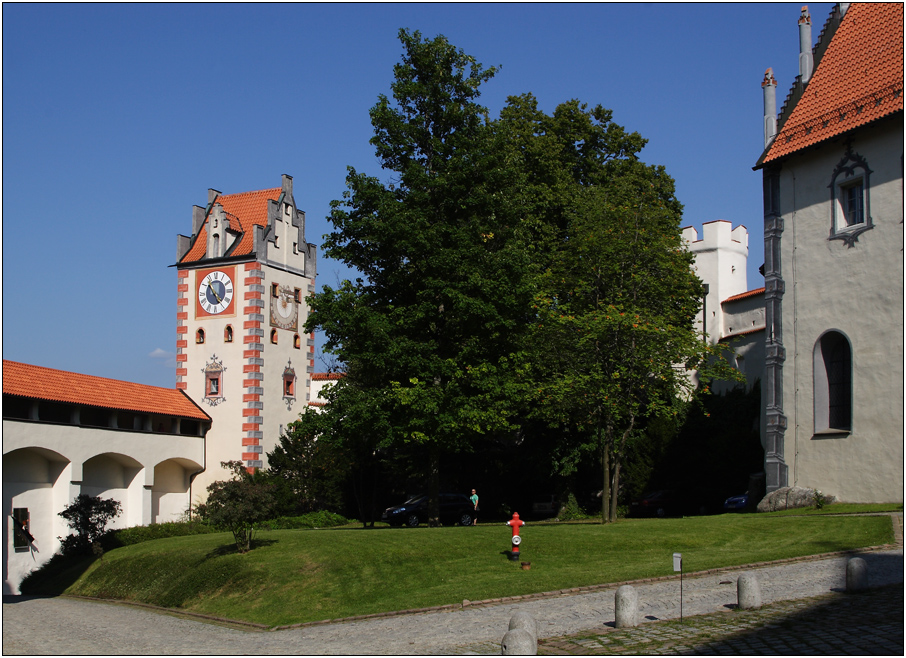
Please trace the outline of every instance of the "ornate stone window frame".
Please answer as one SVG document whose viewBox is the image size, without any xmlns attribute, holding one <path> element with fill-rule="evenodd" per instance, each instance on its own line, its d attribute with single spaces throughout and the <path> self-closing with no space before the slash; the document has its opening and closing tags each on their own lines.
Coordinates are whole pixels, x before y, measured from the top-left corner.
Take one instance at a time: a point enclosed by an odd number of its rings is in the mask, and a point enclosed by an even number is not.
<svg viewBox="0 0 906 658">
<path fill-rule="evenodd" d="M 296 399 L 296 383 L 297 379 L 294 368 L 292 366 L 290 359 L 284 370 L 282 379 L 283 383 L 283 398 L 288 410 L 290 411 Z"/>
<path fill-rule="evenodd" d="M 201 371 L 204 373 L 204 402 L 211 406 L 216 406 L 225 400 L 223 384 L 223 374 L 226 370 L 221 361 L 217 360 L 216 354 L 212 354 L 212 358 Z"/>
<path fill-rule="evenodd" d="M 845 154 L 835 168 L 829 186 L 831 194 L 831 223 L 829 240 L 843 240 L 848 248 L 852 248 L 861 234 L 873 228 L 873 223 L 870 208 L 870 170 L 864 157 L 853 151 L 851 142 L 847 142 Z M 848 191 L 853 189 L 861 185 L 862 203 L 862 222 L 848 223 L 845 198 Z"/>
</svg>

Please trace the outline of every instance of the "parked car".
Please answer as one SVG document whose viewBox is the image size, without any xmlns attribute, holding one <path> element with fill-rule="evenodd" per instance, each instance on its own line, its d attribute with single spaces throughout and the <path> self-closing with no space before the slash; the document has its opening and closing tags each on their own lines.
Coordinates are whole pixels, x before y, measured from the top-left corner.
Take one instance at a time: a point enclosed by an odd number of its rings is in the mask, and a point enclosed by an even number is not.
<svg viewBox="0 0 906 658">
<path fill-rule="evenodd" d="M 387 508 L 382 515 L 382 520 L 393 526 L 400 526 L 404 524 L 410 527 L 416 527 L 421 523 L 427 523 L 429 516 L 428 496 L 423 493 L 412 497 L 400 505 Z M 461 494 L 439 493 L 440 520 L 443 525 L 453 525 L 458 524 L 464 526 L 472 525 L 474 513 L 474 508 L 467 495 Z"/>
<path fill-rule="evenodd" d="M 730 497 L 725 500 L 723 506 L 725 511 L 744 511 L 748 506 L 748 492 L 744 494 Z"/>
<path fill-rule="evenodd" d="M 680 506 L 675 492 L 671 490 L 659 490 L 646 493 L 642 496 L 630 502 L 629 514 L 632 516 L 654 516 L 661 517 L 673 515 L 680 513 Z"/>
<path fill-rule="evenodd" d="M 556 515 L 559 511 L 559 501 L 557 497 L 553 495 L 548 495 L 539 498 L 534 501 L 532 505 L 532 515 L 540 517 L 547 517 Z"/>
</svg>

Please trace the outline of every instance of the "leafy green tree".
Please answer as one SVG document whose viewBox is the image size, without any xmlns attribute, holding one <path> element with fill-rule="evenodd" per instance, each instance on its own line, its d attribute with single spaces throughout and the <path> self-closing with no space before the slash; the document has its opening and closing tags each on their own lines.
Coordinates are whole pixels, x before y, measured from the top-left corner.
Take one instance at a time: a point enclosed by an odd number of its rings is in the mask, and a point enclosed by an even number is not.
<svg viewBox="0 0 906 658">
<path fill-rule="evenodd" d="M 328 419 L 325 415 L 313 410 L 307 410 L 298 420 L 289 424 L 274 450 L 268 454 L 268 466 L 264 481 L 275 486 L 275 493 L 278 503 L 278 513 L 285 515 L 303 514 L 323 510 L 337 511 L 340 507 L 342 481 L 346 473 L 343 455 L 334 443 L 327 439 Z"/>
<path fill-rule="evenodd" d="M 644 419 L 680 416 L 695 387 L 687 369 L 722 370 L 715 351 L 702 342 L 693 325 L 702 294 L 701 283 L 692 271 L 692 255 L 683 248 L 679 227 L 682 207 L 674 196 L 674 183 L 662 167 L 644 165 L 637 156 L 646 141 L 612 122 L 612 113 L 600 106 L 590 109 L 574 100 L 559 105 L 551 117 L 538 110 L 532 95 L 510 98 L 499 125 L 522 163 L 530 204 L 547 252 L 547 268 L 538 278 L 533 321 L 528 335 L 534 416 L 576 431 L 564 431 L 552 452 L 563 470 L 569 472 L 586 454 L 596 454 L 603 469 L 602 521 L 615 520 L 622 464 L 640 438 Z"/>
<path fill-rule="evenodd" d="M 58 538 L 61 542 L 61 552 L 65 555 L 91 554 L 93 545 L 105 534 L 107 524 L 121 513 L 122 507 L 121 502 L 111 499 L 105 499 L 80 493 L 59 515 L 65 519 L 73 533 L 64 538 Z"/>
<path fill-rule="evenodd" d="M 207 488 L 208 496 L 206 501 L 195 508 L 200 518 L 218 528 L 229 531 L 233 534 L 238 552 L 243 553 L 250 551 L 254 534 L 262 522 L 270 519 L 274 515 L 275 503 L 273 487 L 255 480 L 240 461 L 221 462 L 222 467 L 231 471 L 234 477 L 230 480 L 212 482 Z"/>
<path fill-rule="evenodd" d="M 330 220 L 335 228 L 323 241 L 325 254 L 359 270 L 363 278 L 343 282 L 337 290 L 326 287 L 313 298 L 306 331 L 322 330 L 326 337 L 325 349 L 349 366 L 347 387 L 356 394 L 347 399 L 346 425 L 367 424 L 367 415 L 377 411 L 388 427 L 367 435 L 380 447 L 422 446 L 427 453 L 429 494 L 436 504 L 441 454 L 470 448 L 471 438 L 484 432 L 513 430 L 514 403 L 513 339 L 523 327 L 531 291 L 526 274 L 531 264 L 520 216 L 506 193 L 514 187 L 514 171 L 505 164 L 496 131 L 490 129 L 486 109 L 477 103 L 480 85 L 495 75 L 441 37 L 424 41 L 418 32 L 399 31 L 404 51 L 402 62 L 395 66 L 391 100 L 382 94 L 370 114 L 375 133 L 371 142 L 389 179 L 387 183 L 349 168 L 343 199 L 332 202 Z"/>
</svg>

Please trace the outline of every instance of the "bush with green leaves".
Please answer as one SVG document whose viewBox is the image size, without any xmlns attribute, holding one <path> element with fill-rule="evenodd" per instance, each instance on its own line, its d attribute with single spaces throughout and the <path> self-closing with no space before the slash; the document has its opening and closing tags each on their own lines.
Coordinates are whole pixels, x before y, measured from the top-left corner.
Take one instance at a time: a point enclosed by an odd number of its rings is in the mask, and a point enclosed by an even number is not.
<svg viewBox="0 0 906 658">
<path fill-rule="evenodd" d="M 218 531 L 214 527 L 199 521 L 179 521 L 177 522 L 153 523 L 146 526 L 137 526 L 113 530 L 105 534 L 101 541 L 103 548 L 109 550 L 122 546 L 130 545 L 152 540 L 173 537 L 212 533 Z"/>
<path fill-rule="evenodd" d="M 92 554 L 94 544 L 99 541 L 106 531 L 107 524 L 121 513 L 122 507 L 121 502 L 111 499 L 103 499 L 97 496 L 92 496 L 85 494 L 80 494 L 58 515 L 65 519 L 73 533 L 64 538 L 58 538 L 61 542 L 61 552 L 65 555 L 83 555 Z"/>
<path fill-rule="evenodd" d="M 318 511 L 299 516 L 287 517 L 283 516 L 272 519 L 264 523 L 263 526 L 271 530 L 296 529 L 327 528 L 349 524 L 350 520 L 341 515 L 327 511 Z"/>
<path fill-rule="evenodd" d="M 225 468 L 233 472 L 233 479 L 214 482 L 207 487 L 208 497 L 206 502 L 197 506 L 196 511 L 201 519 L 217 528 L 232 532 L 239 553 L 244 553 L 250 550 L 255 531 L 272 516 L 275 508 L 274 487 L 256 480 L 247 470 L 243 463 L 238 461 L 229 461 L 220 463 Z"/>
</svg>

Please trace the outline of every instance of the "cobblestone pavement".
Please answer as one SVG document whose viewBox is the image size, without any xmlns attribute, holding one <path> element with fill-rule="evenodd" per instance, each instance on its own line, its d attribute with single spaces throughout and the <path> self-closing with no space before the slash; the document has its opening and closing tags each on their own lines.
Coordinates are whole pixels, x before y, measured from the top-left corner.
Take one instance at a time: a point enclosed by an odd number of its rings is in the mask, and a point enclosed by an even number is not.
<svg viewBox="0 0 906 658">
<path fill-rule="evenodd" d="M 583 633 L 568 637 L 543 639 L 539 644 L 539 655 L 606 655 L 625 654 L 668 655 L 904 655 L 903 589 L 900 584 L 857 594 L 835 593 L 793 601 L 782 602 L 751 611 L 735 610 L 688 618 L 647 624 L 633 629 L 621 629 L 603 633 Z"/>
<path fill-rule="evenodd" d="M 264 632 L 208 623 L 134 607 L 67 598 L 3 597 L 3 653 L 7 655 L 165 655 L 276 655 L 285 654 L 332 655 L 496 654 L 514 611 L 525 610 L 540 623 L 541 652 L 550 653 L 683 653 L 728 652 L 765 653 L 807 653 L 797 626 L 822 615 L 808 610 L 835 602 L 851 602 L 879 600 L 893 610 L 882 623 L 858 631 L 866 647 L 882 647 L 881 653 L 903 653 L 903 552 L 901 548 L 862 553 L 868 567 L 870 592 L 863 595 L 840 595 L 845 585 L 845 556 L 804 560 L 741 570 L 724 570 L 683 580 L 683 624 L 671 621 L 680 617 L 680 581 L 635 582 L 643 624 L 635 630 L 613 630 L 615 586 L 584 593 L 559 592 L 539 597 L 466 606 L 447 611 L 401 615 Z M 758 612 L 735 611 L 737 577 L 747 570 L 757 575 L 766 608 Z M 826 644 L 814 644 L 812 652 L 836 654 L 831 631 L 814 631 Z M 885 585 L 899 586 L 900 598 L 891 604 Z M 889 629 L 890 616 L 894 625 L 899 624 L 899 636 Z M 771 617 L 772 611 L 785 611 L 790 615 Z M 858 613 L 867 619 L 874 613 L 869 609 Z M 668 636 L 680 631 L 679 639 Z M 861 653 L 878 653 L 866 648 Z"/>
</svg>

